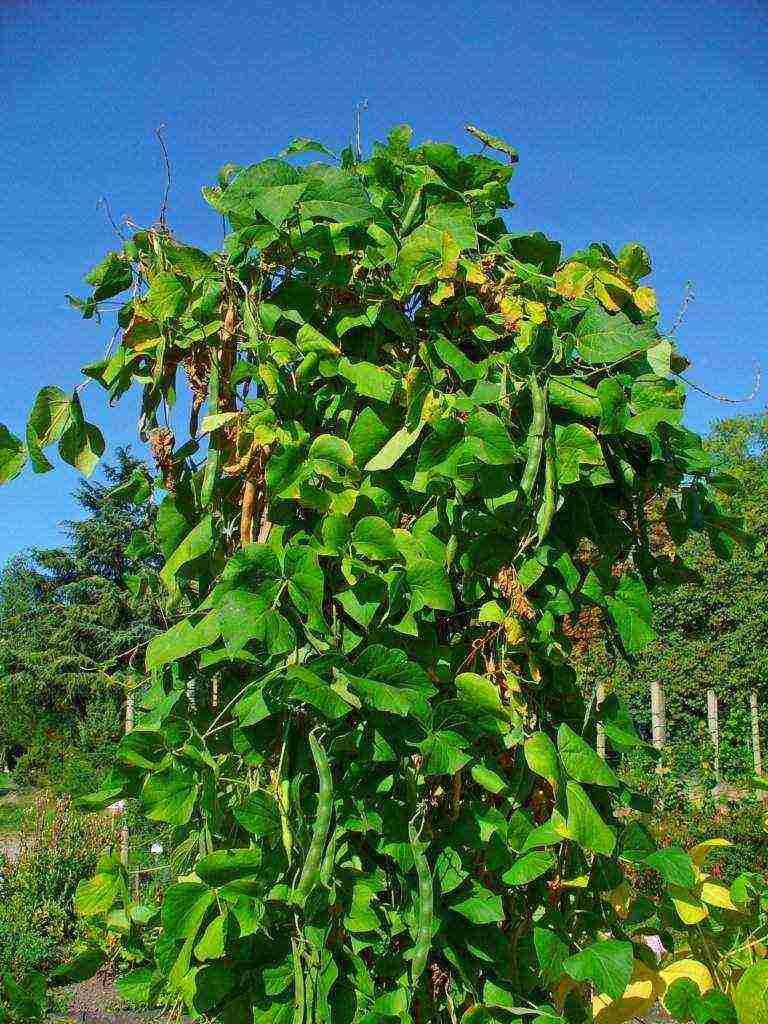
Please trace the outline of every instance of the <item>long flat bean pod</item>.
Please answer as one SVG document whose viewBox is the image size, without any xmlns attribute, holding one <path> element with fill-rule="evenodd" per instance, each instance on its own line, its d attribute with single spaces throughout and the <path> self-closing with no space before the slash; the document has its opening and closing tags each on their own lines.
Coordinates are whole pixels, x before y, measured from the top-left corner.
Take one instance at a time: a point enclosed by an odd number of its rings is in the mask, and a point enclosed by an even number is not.
<svg viewBox="0 0 768 1024">
<path fill-rule="evenodd" d="M 298 940 L 294 937 L 291 941 L 292 945 L 292 953 L 294 972 L 294 1009 L 293 1024 L 305 1024 L 305 983 L 303 967 Z"/>
<path fill-rule="evenodd" d="M 546 401 L 546 390 L 540 386 L 535 374 L 531 374 L 529 382 L 533 409 L 533 419 L 529 435 L 530 441 L 527 458 L 520 484 L 521 488 L 526 495 L 530 495 L 534 489 L 540 468 L 546 425 L 547 412 Z"/>
<path fill-rule="evenodd" d="M 333 799 L 333 786 L 331 770 L 327 755 L 314 731 L 309 734 L 309 743 L 319 780 L 318 807 L 311 842 L 293 898 L 293 903 L 302 903 L 307 897 L 319 880 L 319 871 L 323 853 L 327 841 L 331 818 Z"/>
<path fill-rule="evenodd" d="M 538 525 L 538 536 L 539 542 L 543 542 L 550 529 L 555 511 L 557 496 L 557 480 L 555 447 L 554 438 L 549 428 L 545 442 L 545 479 L 543 496 L 537 519 Z"/>
<path fill-rule="evenodd" d="M 425 969 L 431 944 L 434 911 L 433 894 L 433 881 L 426 856 L 425 847 L 421 842 L 413 821 L 409 822 L 409 838 L 419 882 L 418 922 L 417 935 L 411 967 L 411 981 L 414 986 Z"/>
<path fill-rule="evenodd" d="M 210 503 L 220 475 L 221 463 L 221 452 L 219 443 L 215 430 L 210 435 L 208 453 L 205 466 L 201 496 L 201 506 L 205 509 Z M 220 389 L 220 369 L 217 355 L 212 353 L 209 383 L 208 404 L 208 415 L 214 415 L 219 412 Z"/>
</svg>

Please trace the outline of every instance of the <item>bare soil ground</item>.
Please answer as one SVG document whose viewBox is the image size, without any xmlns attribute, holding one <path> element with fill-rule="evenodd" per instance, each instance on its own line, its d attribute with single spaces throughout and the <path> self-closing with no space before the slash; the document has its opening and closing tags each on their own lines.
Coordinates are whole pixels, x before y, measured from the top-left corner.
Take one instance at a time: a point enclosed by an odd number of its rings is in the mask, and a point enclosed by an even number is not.
<svg viewBox="0 0 768 1024">
<path fill-rule="evenodd" d="M 158 1015 L 148 1011 L 143 1012 L 125 1008 L 120 997 L 111 980 L 100 977 L 96 977 L 62 991 L 62 1002 L 66 1008 L 51 1017 L 51 1021 L 59 1022 L 72 1020 L 86 1024 L 150 1024 L 161 1019 Z"/>
</svg>

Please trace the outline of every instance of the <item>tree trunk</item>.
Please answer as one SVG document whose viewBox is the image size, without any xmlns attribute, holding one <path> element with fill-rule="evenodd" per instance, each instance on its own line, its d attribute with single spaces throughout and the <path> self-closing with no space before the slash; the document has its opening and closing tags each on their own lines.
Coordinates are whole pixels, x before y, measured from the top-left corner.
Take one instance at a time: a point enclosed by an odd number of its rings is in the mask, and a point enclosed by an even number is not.
<svg viewBox="0 0 768 1024">
<path fill-rule="evenodd" d="M 716 693 L 713 689 L 708 689 L 707 696 L 708 728 L 712 744 L 714 756 L 714 771 L 717 783 L 721 782 L 719 735 L 718 700 Z"/>
</svg>

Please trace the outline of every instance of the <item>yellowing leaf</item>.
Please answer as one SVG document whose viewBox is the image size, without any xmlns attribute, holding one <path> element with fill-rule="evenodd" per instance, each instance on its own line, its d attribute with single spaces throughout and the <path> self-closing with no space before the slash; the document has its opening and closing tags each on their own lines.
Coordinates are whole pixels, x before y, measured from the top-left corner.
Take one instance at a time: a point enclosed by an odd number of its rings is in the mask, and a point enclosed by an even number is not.
<svg viewBox="0 0 768 1024">
<path fill-rule="evenodd" d="M 669 988 L 674 982 L 682 978 L 692 981 L 698 988 L 702 995 L 713 987 L 712 977 L 707 967 L 702 963 L 691 958 L 683 958 L 667 966 L 658 972 L 665 988 Z M 661 1001 L 664 1002 L 664 996 Z"/>
<path fill-rule="evenodd" d="M 603 894 L 603 899 L 610 903 L 616 913 L 622 920 L 628 916 L 631 897 L 630 889 L 625 880 L 620 885 L 606 893 Z"/>
<path fill-rule="evenodd" d="M 642 312 L 649 313 L 656 311 L 657 307 L 657 301 L 654 289 L 647 287 L 641 287 L 636 289 L 634 296 L 634 301 L 637 306 Z"/>
<path fill-rule="evenodd" d="M 592 1008 L 595 1024 L 619 1024 L 644 1015 L 654 1004 L 664 990 L 665 985 L 658 974 L 640 961 L 634 960 L 631 982 L 621 997 L 615 1000 L 602 993 L 595 995 L 592 1000 Z"/>
<path fill-rule="evenodd" d="M 593 279 L 592 271 L 581 263 L 573 262 L 567 264 L 555 274 L 556 286 L 556 292 L 567 298 L 579 298 L 584 297 Z"/>
<path fill-rule="evenodd" d="M 467 283 L 483 284 L 488 280 L 480 266 L 465 258 L 462 262 L 465 271 Z"/>
<path fill-rule="evenodd" d="M 630 284 L 623 278 L 606 270 L 599 270 L 595 273 L 594 284 L 594 294 L 608 311 L 614 312 L 626 305 L 633 298 Z"/>
<path fill-rule="evenodd" d="M 707 907 L 696 894 L 679 886 L 670 885 L 668 889 L 678 915 L 683 922 L 688 925 L 696 924 L 705 919 L 709 912 Z"/>
<path fill-rule="evenodd" d="M 706 903 L 723 909 L 737 911 L 737 908 L 731 899 L 728 889 L 721 885 L 707 881 L 704 881 L 701 888 L 701 899 Z"/>
<path fill-rule="evenodd" d="M 692 847 L 688 852 L 695 865 L 701 868 L 707 855 L 716 849 L 728 848 L 733 845 L 730 841 L 724 838 L 719 837 L 707 840 Z"/>
</svg>

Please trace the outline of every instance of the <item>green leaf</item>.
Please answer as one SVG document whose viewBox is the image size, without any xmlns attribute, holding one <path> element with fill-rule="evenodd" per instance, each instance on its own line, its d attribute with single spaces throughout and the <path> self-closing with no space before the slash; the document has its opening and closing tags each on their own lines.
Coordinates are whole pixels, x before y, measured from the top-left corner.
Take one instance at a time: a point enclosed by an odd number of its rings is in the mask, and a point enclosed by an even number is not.
<svg viewBox="0 0 768 1024">
<path fill-rule="evenodd" d="M 530 770 L 551 782 L 553 786 L 557 786 L 560 776 L 559 766 L 556 748 L 550 738 L 544 732 L 536 732 L 525 741 L 524 748 L 525 758 Z"/>
<path fill-rule="evenodd" d="M 419 748 L 423 757 L 422 770 L 425 776 L 448 774 L 452 775 L 461 770 L 471 759 L 471 755 L 466 751 L 467 741 L 459 734 L 450 730 L 441 730 L 431 734 L 419 743 Z"/>
<path fill-rule="evenodd" d="M 412 430 L 403 427 L 394 434 L 378 452 L 375 456 L 369 459 L 364 468 L 369 472 L 390 469 L 415 442 L 426 424 L 422 421 Z"/>
<path fill-rule="evenodd" d="M 645 248 L 636 242 L 630 242 L 620 250 L 618 259 L 619 267 L 624 275 L 634 281 L 639 280 L 651 273 L 652 268 L 650 258 Z"/>
<path fill-rule="evenodd" d="M 651 626 L 652 608 L 646 587 L 641 578 L 635 574 L 629 573 L 622 576 L 613 596 L 606 599 L 607 609 L 617 629 L 622 642 L 629 653 L 635 653 L 644 649 L 657 636 Z"/>
<path fill-rule="evenodd" d="M 518 859 L 502 876 L 502 880 L 509 885 L 520 886 L 525 885 L 538 878 L 555 866 L 556 860 L 551 853 L 544 851 L 530 851 Z"/>
<path fill-rule="evenodd" d="M 354 454 L 355 461 L 358 466 L 365 466 L 381 448 L 389 436 L 389 430 L 373 409 L 366 406 L 355 419 L 347 439 Z"/>
<path fill-rule="evenodd" d="M 694 1019 L 694 1012 L 700 1001 L 700 993 L 697 984 L 689 978 L 679 978 L 671 983 L 664 993 L 664 1004 L 668 1012 L 678 1021 L 689 1021 Z"/>
<path fill-rule="evenodd" d="M 602 409 L 597 390 L 573 376 L 554 376 L 549 378 L 549 396 L 550 404 L 582 417 L 592 419 L 598 419 L 602 413 Z"/>
<path fill-rule="evenodd" d="M 216 892 L 203 884 L 195 882 L 179 882 L 169 887 L 164 896 L 161 914 L 162 925 L 167 938 L 177 941 L 194 938 L 208 910 L 216 899 Z"/>
<path fill-rule="evenodd" d="M 509 731 L 509 714 L 501 699 L 498 687 L 488 678 L 475 673 L 468 672 L 459 674 L 455 680 L 458 699 L 478 722 L 481 726 L 485 723 L 487 728 L 490 724 L 490 732 Z"/>
<path fill-rule="evenodd" d="M 196 281 L 200 278 L 215 274 L 216 265 L 212 257 L 202 250 L 191 246 L 181 245 L 173 245 L 164 249 L 170 262 L 192 281 Z"/>
<path fill-rule="evenodd" d="M 149 291 L 142 301 L 151 317 L 162 323 L 180 315 L 188 304 L 190 292 L 189 285 L 182 279 L 173 274 L 166 272 L 161 272 L 152 279 Z"/>
<path fill-rule="evenodd" d="M 461 250 L 477 248 L 477 234 L 471 210 L 464 202 L 441 202 L 428 207 L 425 224 L 427 224 L 441 233 L 447 231 Z"/>
<path fill-rule="evenodd" d="M 79 470 L 84 476 L 90 476 L 104 452 L 105 442 L 100 430 L 95 425 L 85 422 L 79 398 L 76 392 L 70 401 L 70 421 L 59 441 L 59 453 L 62 459 Z"/>
<path fill-rule="evenodd" d="M 86 275 L 85 280 L 94 287 L 93 300 L 97 302 L 110 298 L 131 287 L 133 279 L 130 263 L 120 253 L 110 252 L 101 263 L 96 266 Z"/>
<path fill-rule="evenodd" d="M 45 387 L 39 391 L 29 415 L 28 426 L 32 428 L 36 442 L 41 448 L 45 448 L 59 439 L 70 422 L 71 414 L 70 397 L 57 387 Z"/>
<path fill-rule="evenodd" d="M 171 593 L 178 592 L 177 575 L 182 566 L 208 553 L 214 544 L 212 515 L 207 515 L 193 527 L 176 549 L 167 559 L 159 574 L 160 578 Z"/>
<path fill-rule="evenodd" d="M 141 967 L 123 975 L 116 980 L 115 986 L 119 994 L 124 1001 L 135 1006 L 142 1006 L 148 1004 L 151 999 L 154 981 L 153 971 L 147 967 Z"/>
<path fill-rule="evenodd" d="M 262 860 L 261 850 L 250 848 L 230 848 L 216 851 L 200 859 L 195 866 L 195 872 L 203 882 L 213 887 L 225 885 L 230 882 L 244 878 L 250 878 L 258 875 Z"/>
<path fill-rule="evenodd" d="M 313 469 L 322 475 L 333 475 L 337 469 L 350 469 L 354 467 L 354 454 L 348 442 L 338 437 L 328 434 L 324 434 L 317 437 L 312 444 L 309 451 L 309 458 L 314 464 Z"/>
<path fill-rule="evenodd" d="M 569 776 L 579 782 L 611 787 L 615 787 L 619 784 L 617 776 L 601 757 L 579 736 L 565 723 L 561 723 L 557 735 L 557 747 L 564 769 Z"/>
<path fill-rule="evenodd" d="M 177 660 L 214 643 L 220 635 L 220 628 L 216 611 L 207 615 L 194 626 L 185 618 L 166 632 L 152 639 L 147 648 L 145 662 L 148 671 Z"/>
<path fill-rule="evenodd" d="M 268 647 L 272 653 L 282 653 L 290 649 L 293 645 L 292 633 L 281 627 L 283 623 L 290 629 L 287 622 L 272 609 L 272 603 L 280 589 L 280 583 L 276 582 L 259 594 L 244 590 L 233 590 L 224 595 L 217 607 L 219 624 L 221 635 L 230 654 L 235 654 L 242 650 L 251 639 L 268 640 Z"/>
<path fill-rule="evenodd" d="M 295 137 L 289 144 L 279 155 L 283 157 L 299 154 L 315 152 L 334 157 L 334 153 L 320 142 L 306 137 Z"/>
<path fill-rule="evenodd" d="M 614 831 L 606 825 L 592 804 L 584 790 L 577 783 L 568 781 L 566 785 L 567 817 L 567 834 L 584 849 L 610 856 L 616 843 L 616 837 Z"/>
<path fill-rule="evenodd" d="M 9 431 L 4 425 L 0 424 L 0 483 L 6 483 L 18 476 L 27 462 L 28 454 L 25 446 L 22 441 Z"/>
<path fill-rule="evenodd" d="M 533 932 L 534 945 L 537 957 L 544 981 L 548 987 L 553 987 L 564 972 L 563 965 L 569 954 L 568 945 L 559 938 L 555 932 L 543 927 L 534 927 Z"/>
<path fill-rule="evenodd" d="M 763 1024 L 768 1018 L 768 960 L 762 960 L 747 968 L 737 985 L 734 1000 L 739 1024 Z"/>
<path fill-rule="evenodd" d="M 456 261 L 460 252 L 460 247 L 450 232 L 439 230 L 429 225 L 422 225 L 414 230 L 408 237 L 405 244 L 401 250 L 392 273 L 392 279 L 398 287 L 398 295 L 406 295 L 418 286 L 428 284 L 439 277 L 452 277 L 455 273 Z"/>
<path fill-rule="evenodd" d="M 350 709 L 350 704 L 337 693 L 326 680 L 302 666 L 293 666 L 286 674 L 286 679 L 289 686 L 289 694 L 292 699 L 302 701 L 313 706 L 327 718 L 332 720 L 340 718 L 347 714 Z"/>
<path fill-rule="evenodd" d="M 352 535 L 352 544 L 359 553 L 373 560 L 382 561 L 399 558 L 399 552 L 393 529 L 383 518 L 375 516 L 365 516 L 355 525 Z"/>
<path fill-rule="evenodd" d="M 99 914 L 103 914 L 110 910 L 122 886 L 122 877 L 119 862 L 114 858 L 107 857 L 100 860 L 96 874 L 90 879 L 81 880 L 78 884 L 73 897 L 73 905 L 76 913 L 85 917 L 91 917 Z"/>
<path fill-rule="evenodd" d="M 443 566 L 427 558 L 418 558 L 413 560 L 407 568 L 406 575 L 412 594 L 412 611 L 416 612 L 425 607 L 446 611 L 453 611 L 455 606 L 449 578 Z"/>
<path fill-rule="evenodd" d="M 557 480 L 562 485 L 578 483 L 582 465 L 589 466 L 603 465 L 604 461 L 602 450 L 594 433 L 582 424 L 574 423 L 567 426 L 557 425 L 555 431 L 557 467 Z"/>
<path fill-rule="evenodd" d="M 667 884 L 680 886 L 684 888 L 692 888 L 696 883 L 696 876 L 692 857 L 679 847 L 671 846 L 659 850 L 646 857 L 644 863 L 659 872 Z"/>
<path fill-rule="evenodd" d="M 455 898 L 449 903 L 450 909 L 460 914 L 468 920 L 477 925 L 493 924 L 502 922 L 505 918 L 502 900 L 500 895 L 489 890 L 476 882 L 472 882 L 468 892 L 461 894 L 460 898 Z"/>
<path fill-rule="evenodd" d="M 268 186 L 252 189 L 249 194 L 249 199 L 251 207 L 278 229 L 293 212 L 307 187 L 306 183 L 295 184 Z"/>
<path fill-rule="evenodd" d="M 445 895 L 459 887 L 468 876 L 468 872 L 464 869 L 460 853 L 451 847 L 446 847 L 441 851 L 436 860 L 434 874 L 440 888 L 440 892 Z"/>
<path fill-rule="evenodd" d="M 103 965 L 107 956 L 99 946 L 89 946 L 79 953 L 72 959 L 54 969 L 49 976 L 49 983 L 52 987 L 67 984 L 74 984 L 92 978 Z"/>
<path fill-rule="evenodd" d="M 473 362 L 454 344 L 444 334 L 437 334 L 432 341 L 436 352 L 443 364 L 453 369 L 461 381 L 465 382 L 476 379 L 482 371 L 482 364 L 477 364 Z"/>
<path fill-rule="evenodd" d="M 564 970 L 577 981 L 593 981 L 598 992 L 604 993 L 614 999 L 620 999 L 629 983 L 633 970 L 633 948 L 630 942 L 609 939 L 596 942 L 564 961 Z"/>
<path fill-rule="evenodd" d="M 351 363 L 347 358 L 342 358 L 339 363 L 339 373 L 353 385 L 357 394 L 384 402 L 390 402 L 394 396 L 397 386 L 397 380 L 392 374 L 370 362 L 362 361 Z"/>
<path fill-rule="evenodd" d="M 658 336 L 654 327 L 647 323 L 635 324 L 621 311 L 610 314 L 598 303 L 593 303 L 583 315 L 576 332 L 577 345 L 582 359 L 589 364 L 613 363 L 632 354 L 645 351 L 658 341 Z"/>
<path fill-rule="evenodd" d="M 241 806 L 235 808 L 233 812 L 235 817 L 245 830 L 254 835 L 266 837 L 278 833 L 281 826 L 279 808 L 275 799 L 272 795 L 262 791 L 254 791 L 249 795 Z"/>
<path fill-rule="evenodd" d="M 199 790 L 196 774 L 189 770 L 170 767 L 148 776 L 142 788 L 141 797 L 143 811 L 146 817 L 152 820 L 162 821 L 175 825 L 182 825 L 189 821 L 195 806 Z"/>
<path fill-rule="evenodd" d="M 195 956 L 197 960 L 202 961 L 218 959 L 224 955 L 226 943 L 226 928 L 228 921 L 228 913 L 223 913 L 216 917 L 209 924 L 195 947 Z"/>
</svg>

